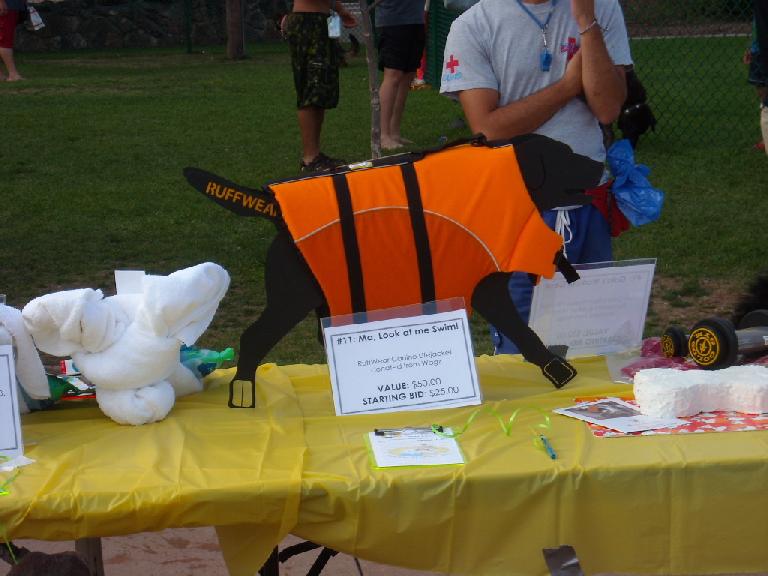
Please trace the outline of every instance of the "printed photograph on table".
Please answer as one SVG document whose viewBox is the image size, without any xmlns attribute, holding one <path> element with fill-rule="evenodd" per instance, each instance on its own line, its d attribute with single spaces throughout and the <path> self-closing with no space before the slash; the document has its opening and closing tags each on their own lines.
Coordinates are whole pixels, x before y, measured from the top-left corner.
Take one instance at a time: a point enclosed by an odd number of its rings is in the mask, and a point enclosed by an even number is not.
<svg viewBox="0 0 768 576">
<path fill-rule="evenodd" d="M 594 436 L 603 438 L 648 435 L 657 435 L 707 433 L 752 431 L 768 430 L 768 413 L 758 414 L 752 414 L 730 411 L 717 411 L 713 412 L 703 412 L 692 416 L 678 418 L 682 422 L 675 426 L 629 432 L 623 432 L 602 426 L 597 423 L 586 422 Z M 635 400 L 623 400 L 627 404 L 637 407 Z"/>
<path fill-rule="evenodd" d="M 580 414 L 586 417 L 596 420 L 602 420 L 635 416 L 638 414 L 638 410 L 624 403 L 610 400 L 601 402 L 589 403 L 582 406 L 577 406 L 567 410 L 571 415 Z"/>
<path fill-rule="evenodd" d="M 636 405 L 617 398 L 604 398 L 595 400 L 584 401 L 574 406 L 552 410 L 554 413 L 578 419 L 596 425 L 623 433 L 638 432 L 649 430 L 674 427 L 684 424 L 684 420 L 673 418 L 659 418 L 643 414 Z"/>
</svg>

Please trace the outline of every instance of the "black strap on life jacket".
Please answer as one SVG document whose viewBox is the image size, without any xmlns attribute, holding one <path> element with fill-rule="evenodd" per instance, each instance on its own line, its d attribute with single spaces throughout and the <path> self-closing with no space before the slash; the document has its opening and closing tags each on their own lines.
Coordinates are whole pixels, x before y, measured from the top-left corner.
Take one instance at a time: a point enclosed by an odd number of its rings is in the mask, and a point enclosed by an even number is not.
<svg viewBox="0 0 768 576">
<path fill-rule="evenodd" d="M 562 248 L 555 256 L 553 262 L 558 270 L 569 284 L 574 282 L 580 279 L 580 276 L 572 264 L 567 259 L 564 254 Z M 528 276 L 531 283 L 535 286 L 539 281 L 539 275 L 529 273 Z"/>
<path fill-rule="evenodd" d="M 362 313 L 366 311 L 366 303 L 360 249 L 356 232 L 351 196 L 346 176 L 342 174 L 334 174 L 332 177 L 338 206 L 342 237 L 347 266 L 348 280 L 350 291 L 352 309 L 354 313 Z"/>
<path fill-rule="evenodd" d="M 569 284 L 577 281 L 580 277 L 577 271 L 564 255 L 563 250 L 561 250 L 555 255 L 554 262 L 555 266 L 561 273 Z"/>
<path fill-rule="evenodd" d="M 336 195 L 343 243 L 346 261 L 352 308 L 353 313 L 366 313 L 366 301 L 360 249 L 356 231 L 351 195 L 345 174 L 333 174 L 332 179 Z M 408 205 L 420 279 L 421 302 L 433 302 L 436 297 L 436 292 L 430 243 L 426 225 L 420 188 L 414 165 L 411 163 L 401 164 L 401 169 Z"/>
<path fill-rule="evenodd" d="M 425 303 L 436 299 L 436 293 L 432 259 L 429 238 L 426 226 L 420 188 L 414 165 L 411 163 L 401 165 L 401 169 L 408 203 L 420 280 L 421 301 Z"/>
</svg>

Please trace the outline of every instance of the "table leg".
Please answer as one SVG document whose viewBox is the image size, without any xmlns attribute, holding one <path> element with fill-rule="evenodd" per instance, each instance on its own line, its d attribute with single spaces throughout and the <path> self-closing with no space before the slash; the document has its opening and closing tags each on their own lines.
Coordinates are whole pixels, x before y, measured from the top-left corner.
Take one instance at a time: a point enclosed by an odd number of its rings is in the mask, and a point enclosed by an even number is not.
<svg viewBox="0 0 768 576">
<path fill-rule="evenodd" d="M 75 540 L 75 549 L 84 559 L 93 576 L 105 576 L 102 553 L 101 539 L 97 537 L 93 538 L 86 538 Z"/>
<path fill-rule="evenodd" d="M 547 565 L 550 570 L 551 576 L 584 576 L 579 560 L 573 547 L 569 545 L 562 545 L 557 548 L 546 548 L 542 550 Z"/>
</svg>

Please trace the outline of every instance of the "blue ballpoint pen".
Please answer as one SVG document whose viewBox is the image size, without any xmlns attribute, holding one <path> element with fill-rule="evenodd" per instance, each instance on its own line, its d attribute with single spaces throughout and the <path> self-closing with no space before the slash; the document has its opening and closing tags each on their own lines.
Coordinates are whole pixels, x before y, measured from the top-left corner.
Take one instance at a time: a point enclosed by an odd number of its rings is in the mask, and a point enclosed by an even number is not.
<svg viewBox="0 0 768 576">
<path fill-rule="evenodd" d="M 543 444 L 545 450 L 549 456 L 553 460 L 557 459 L 557 455 L 548 439 L 542 434 L 540 434 L 539 437 Z"/>
</svg>

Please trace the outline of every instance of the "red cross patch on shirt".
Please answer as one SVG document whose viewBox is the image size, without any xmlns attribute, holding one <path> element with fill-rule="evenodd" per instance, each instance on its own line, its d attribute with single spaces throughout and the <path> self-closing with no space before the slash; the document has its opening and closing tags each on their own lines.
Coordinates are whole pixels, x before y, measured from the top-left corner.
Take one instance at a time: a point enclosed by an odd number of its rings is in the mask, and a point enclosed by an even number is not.
<svg viewBox="0 0 768 576">
<path fill-rule="evenodd" d="M 572 37 L 568 37 L 567 43 L 561 43 L 560 48 L 560 53 L 567 53 L 567 61 L 570 61 L 579 49 L 576 38 Z"/>
<path fill-rule="evenodd" d="M 447 61 L 446 60 L 445 68 L 450 71 L 451 74 L 454 74 L 459 65 L 459 60 L 455 58 L 453 54 L 452 53 Z"/>
</svg>

